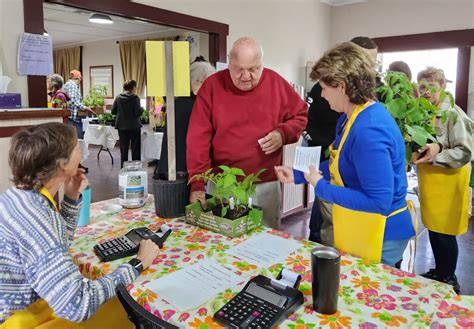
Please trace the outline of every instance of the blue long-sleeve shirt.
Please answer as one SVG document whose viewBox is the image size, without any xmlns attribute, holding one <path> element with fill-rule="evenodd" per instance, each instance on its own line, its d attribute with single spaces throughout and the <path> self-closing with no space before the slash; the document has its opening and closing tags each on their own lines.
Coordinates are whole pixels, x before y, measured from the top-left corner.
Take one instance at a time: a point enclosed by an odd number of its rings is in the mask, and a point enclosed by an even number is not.
<svg viewBox="0 0 474 329">
<path fill-rule="evenodd" d="M 315 191 L 317 197 L 350 209 L 367 212 L 378 213 L 388 216 L 390 213 L 406 206 L 407 185 L 405 163 L 405 148 L 402 136 L 395 122 L 388 112 L 381 103 L 374 103 L 359 114 L 348 135 L 339 158 L 339 170 L 344 183 L 345 187 L 336 186 L 331 184 L 326 175 L 316 184 Z M 409 211 L 405 210 L 401 213 L 388 218 L 385 229 L 384 240 L 400 240 L 410 238 L 415 234 Z M 334 148 L 338 148 L 344 131 L 345 113 L 338 119 Z M 295 182 L 300 183 L 305 180 L 303 174 L 295 171 Z M 321 163 L 323 173 L 328 171 L 323 169 L 328 165 Z"/>
</svg>

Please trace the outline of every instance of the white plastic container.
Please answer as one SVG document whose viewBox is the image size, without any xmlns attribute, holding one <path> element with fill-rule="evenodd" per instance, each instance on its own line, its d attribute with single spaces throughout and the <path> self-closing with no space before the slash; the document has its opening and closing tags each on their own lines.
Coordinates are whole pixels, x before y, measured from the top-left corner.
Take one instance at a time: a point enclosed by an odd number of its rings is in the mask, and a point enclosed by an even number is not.
<svg viewBox="0 0 474 329">
<path fill-rule="evenodd" d="M 127 161 L 119 173 L 119 203 L 125 208 L 137 208 L 142 206 L 145 204 L 148 194 L 148 186 L 147 173 L 144 169 L 141 161 Z"/>
</svg>

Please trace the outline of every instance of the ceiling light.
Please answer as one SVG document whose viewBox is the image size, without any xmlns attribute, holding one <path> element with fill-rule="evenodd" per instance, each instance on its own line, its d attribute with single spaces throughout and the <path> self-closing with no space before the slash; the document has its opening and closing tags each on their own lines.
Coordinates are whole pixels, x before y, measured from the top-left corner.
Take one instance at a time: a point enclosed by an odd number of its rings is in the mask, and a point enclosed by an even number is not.
<svg viewBox="0 0 474 329">
<path fill-rule="evenodd" d="M 89 21 L 93 23 L 104 24 L 113 24 L 113 22 L 111 18 L 107 15 L 101 14 L 96 14 L 98 13 L 94 14 L 89 18 Z"/>
<path fill-rule="evenodd" d="M 48 32 L 44 29 L 43 36 L 49 36 Z"/>
</svg>

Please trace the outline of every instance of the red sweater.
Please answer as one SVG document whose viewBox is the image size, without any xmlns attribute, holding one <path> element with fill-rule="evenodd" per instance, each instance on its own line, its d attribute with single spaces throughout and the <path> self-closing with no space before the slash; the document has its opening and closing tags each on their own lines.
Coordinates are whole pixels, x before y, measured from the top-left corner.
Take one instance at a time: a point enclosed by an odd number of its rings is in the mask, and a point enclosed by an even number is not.
<svg viewBox="0 0 474 329">
<path fill-rule="evenodd" d="M 233 84 L 228 70 L 219 71 L 207 79 L 199 90 L 190 121 L 187 137 L 187 164 L 189 177 L 220 165 L 224 165 L 241 168 L 246 174 L 255 173 L 262 168 L 268 169 L 260 176 L 263 182 L 277 180 L 273 167 L 282 163 L 282 148 L 272 154 L 266 155 L 261 149 L 258 140 L 274 130 L 279 130 L 283 139 L 283 144 L 289 144 L 297 141 L 307 123 L 307 105 L 286 81 L 275 72 L 269 69 L 264 69 L 258 86 L 249 91 L 242 91 L 236 88 Z M 192 182 L 191 187 L 192 191 L 204 190 L 204 182 Z"/>
</svg>

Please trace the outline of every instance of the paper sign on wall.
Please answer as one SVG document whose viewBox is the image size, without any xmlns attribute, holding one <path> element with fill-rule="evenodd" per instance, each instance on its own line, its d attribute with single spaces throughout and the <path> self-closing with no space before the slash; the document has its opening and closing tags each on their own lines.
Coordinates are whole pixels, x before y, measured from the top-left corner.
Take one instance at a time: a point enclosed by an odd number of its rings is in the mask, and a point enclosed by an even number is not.
<svg viewBox="0 0 474 329">
<path fill-rule="evenodd" d="M 166 96 L 166 74 L 165 41 L 146 41 L 146 55 L 147 77 L 147 96 Z M 174 96 L 190 96 L 189 58 L 189 42 L 185 41 L 175 41 L 172 43 L 173 51 L 173 66 Z"/>
<path fill-rule="evenodd" d="M 20 39 L 18 50 L 18 75 L 34 75 L 45 76 L 53 74 L 53 62 L 52 39 L 51 37 L 38 34 L 23 33 Z"/>
</svg>

